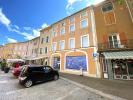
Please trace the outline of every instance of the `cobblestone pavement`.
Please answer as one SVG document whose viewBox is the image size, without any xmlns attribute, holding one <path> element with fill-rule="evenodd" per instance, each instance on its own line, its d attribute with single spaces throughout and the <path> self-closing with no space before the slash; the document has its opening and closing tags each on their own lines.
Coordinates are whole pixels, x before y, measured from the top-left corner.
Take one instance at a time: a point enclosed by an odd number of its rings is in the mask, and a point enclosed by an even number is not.
<svg viewBox="0 0 133 100">
<path fill-rule="evenodd" d="M 18 79 L 14 77 L 11 73 L 6 74 L 0 71 L 0 100 L 108 100 L 108 99 L 103 97 L 90 92 L 75 85 L 64 80 L 60 79 L 56 81 L 45 82 L 45 83 L 35 85 L 30 88 L 25 88 L 22 86 L 18 84 Z"/>
</svg>

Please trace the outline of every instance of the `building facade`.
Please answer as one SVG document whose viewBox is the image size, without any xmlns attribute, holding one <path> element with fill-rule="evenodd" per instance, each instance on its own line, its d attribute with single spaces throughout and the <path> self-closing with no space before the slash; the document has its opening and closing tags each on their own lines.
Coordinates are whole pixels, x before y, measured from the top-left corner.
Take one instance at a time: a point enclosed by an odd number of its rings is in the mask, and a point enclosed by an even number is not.
<svg viewBox="0 0 133 100">
<path fill-rule="evenodd" d="M 40 37 L 37 37 L 33 39 L 28 41 L 28 47 L 26 60 L 30 61 L 30 63 L 37 63 L 36 60 L 36 59 L 38 56 L 39 49 Z"/>
<path fill-rule="evenodd" d="M 96 52 L 95 31 L 94 28 L 95 28 L 93 18 L 94 20 L 94 13 L 92 8 L 90 7 L 88 7 L 84 9 L 55 23 L 52 26 L 52 41 L 51 45 L 52 45 L 51 61 L 51 65 L 62 72 L 68 73 L 81 74 L 81 73 L 85 75 L 95 77 L 99 77 L 99 71 L 97 59 L 94 58 L 94 55 Z"/>
<path fill-rule="evenodd" d="M 39 64 L 44 65 L 50 65 L 50 60 L 51 46 L 51 26 L 50 26 L 46 28 L 45 28 L 40 31 L 40 37 L 39 48 L 38 57 L 36 59 Z"/>
<path fill-rule="evenodd" d="M 105 78 L 114 79 L 124 79 L 128 80 L 129 79 L 133 79 L 133 25 L 131 15 L 130 15 L 128 7 L 126 3 L 120 5 L 114 0 L 108 0 L 104 2 L 103 2 L 98 5 L 94 7 L 95 18 L 96 26 L 97 38 L 98 46 L 98 50 L 100 59 L 101 71 L 101 77 Z"/>
</svg>

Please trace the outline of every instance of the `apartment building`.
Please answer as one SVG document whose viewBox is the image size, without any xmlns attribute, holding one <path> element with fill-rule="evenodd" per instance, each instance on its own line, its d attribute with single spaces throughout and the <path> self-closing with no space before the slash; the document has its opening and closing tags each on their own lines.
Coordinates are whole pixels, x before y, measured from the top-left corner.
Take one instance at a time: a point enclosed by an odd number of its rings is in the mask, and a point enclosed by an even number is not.
<svg viewBox="0 0 133 100">
<path fill-rule="evenodd" d="M 40 38 L 39 47 L 38 50 L 39 48 L 38 57 L 36 59 L 39 64 L 44 65 L 50 65 L 50 59 L 51 45 L 51 26 L 48 27 L 41 30 L 40 31 Z"/>
<path fill-rule="evenodd" d="M 10 59 L 14 57 L 13 53 L 14 49 L 14 43 L 8 43 L 10 44 L 6 44 L 3 46 L 1 48 L 2 52 L 1 50 L 2 56 L 2 58 L 5 59 Z"/>
<path fill-rule="evenodd" d="M 20 42 L 18 43 L 14 43 L 14 48 L 13 52 L 14 58 L 18 58 L 25 59 L 27 57 L 28 49 L 28 42 Z"/>
<path fill-rule="evenodd" d="M 61 72 L 77 74 L 83 74 L 87 76 L 98 77 L 99 77 L 99 72 L 98 61 L 95 57 L 97 53 L 96 50 L 95 33 L 94 14 L 93 9 L 92 7 L 88 7 L 84 9 L 67 17 L 51 25 L 52 29 L 52 39 L 51 46 L 52 44 L 51 61 L 51 65 L 55 68 L 61 71 Z"/>
<path fill-rule="evenodd" d="M 31 61 L 31 63 L 36 63 L 36 59 L 38 56 L 39 49 L 40 37 L 37 37 L 33 39 L 28 41 L 28 48 L 26 60 Z"/>
<path fill-rule="evenodd" d="M 105 78 L 114 79 L 123 79 L 128 80 L 133 79 L 133 25 L 130 13 L 127 5 L 126 2 L 124 4 L 120 5 L 115 1 L 117 0 L 106 0 L 106 1 L 99 4 L 94 7 L 95 20 L 96 24 L 96 29 L 98 46 L 98 50 L 100 59 L 101 71 L 101 77 Z M 128 2 L 133 0 L 127 0 Z"/>
</svg>

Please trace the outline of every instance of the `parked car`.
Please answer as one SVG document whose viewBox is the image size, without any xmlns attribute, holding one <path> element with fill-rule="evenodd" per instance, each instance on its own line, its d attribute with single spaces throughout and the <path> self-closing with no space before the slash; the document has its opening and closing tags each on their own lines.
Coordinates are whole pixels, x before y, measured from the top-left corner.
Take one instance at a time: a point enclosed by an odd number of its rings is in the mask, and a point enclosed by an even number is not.
<svg viewBox="0 0 133 100">
<path fill-rule="evenodd" d="M 16 62 L 18 63 L 13 63 L 13 68 L 12 72 L 14 76 L 18 77 L 20 74 L 22 68 L 24 64 L 23 62 Z"/>
<path fill-rule="evenodd" d="M 35 65 L 25 65 L 25 68 L 24 66 L 20 74 L 19 79 L 19 83 L 23 85 L 27 88 L 28 88 L 35 84 L 35 83 L 48 81 L 51 80 L 57 80 L 59 79 L 59 75 L 58 71 L 54 70 L 53 68 L 49 66 Z"/>
</svg>

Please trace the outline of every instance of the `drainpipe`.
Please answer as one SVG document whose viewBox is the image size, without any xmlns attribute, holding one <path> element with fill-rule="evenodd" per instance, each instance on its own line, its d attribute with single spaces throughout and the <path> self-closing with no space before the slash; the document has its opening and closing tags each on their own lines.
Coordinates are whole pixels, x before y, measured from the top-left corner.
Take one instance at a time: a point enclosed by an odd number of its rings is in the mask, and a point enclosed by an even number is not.
<svg viewBox="0 0 133 100">
<path fill-rule="evenodd" d="M 125 0 L 129 13 L 132 21 L 133 23 L 133 18 L 129 5 L 127 1 L 128 0 Z"/>
<path fill-rule="evenodd" d="M 94 53 L 98 54 L 97 50 L 98 52 L 97 39 L 96 26 L 95 17 L 94 12 L 94 8 L 95 7 L 91 6 L 90 11 L 91 16 L 91 20 L 92 24 L 91 22 L 92 27 L 91 25 L 92 29 L 93 41 L 94 49 Z M 100 65 L 97 57 L 96 59 L 93 60 L 95 60 L 96 70 L 96 77 L 99 78 L 100 78 Z M 97 54 L 97 56 L 98 56 L 98 55 Z"/>
</svg>

